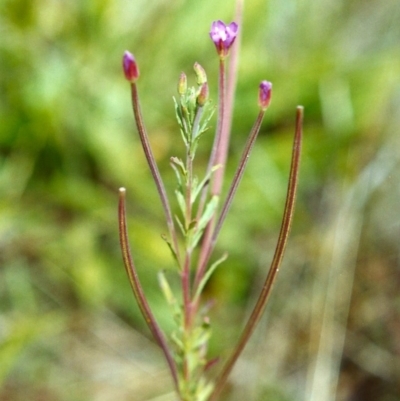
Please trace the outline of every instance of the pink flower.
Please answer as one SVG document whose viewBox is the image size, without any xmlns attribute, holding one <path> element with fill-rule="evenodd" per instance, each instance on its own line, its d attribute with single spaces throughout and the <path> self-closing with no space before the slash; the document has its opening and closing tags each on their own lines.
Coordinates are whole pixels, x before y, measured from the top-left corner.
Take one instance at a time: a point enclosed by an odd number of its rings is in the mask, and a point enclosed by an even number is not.
<svg viewBox="0 0 400 401">
<path fill-rule="evenodd" d="M 236 38 L 238 30 L 238 26 L 235 22 L 231 22 L 229 25 L 225 25 L 221 20 L 213 21 L 210 32 L 210 36 L 215 45 L 220 58 L 224 58 L 228 55 L 230 47 L 232 46 Z"/>
<path fill-rule="evenodd" d="M 126 79 L 131 82 L 135 82 L 138 79 L 139 75 L 139 71 L 138 66 L 134 57 L 129 51 L 125 51 L 123 57 L 123 68 Z"/>
<path fill-rule="evenodd" d="M 260 83 L 259 88 L 259 98 L 258 102 L 261 109 L 265 111 L 268 107 L 271 101 L 272 91 L 272 83 L 264 80 Z"/>
</svg>

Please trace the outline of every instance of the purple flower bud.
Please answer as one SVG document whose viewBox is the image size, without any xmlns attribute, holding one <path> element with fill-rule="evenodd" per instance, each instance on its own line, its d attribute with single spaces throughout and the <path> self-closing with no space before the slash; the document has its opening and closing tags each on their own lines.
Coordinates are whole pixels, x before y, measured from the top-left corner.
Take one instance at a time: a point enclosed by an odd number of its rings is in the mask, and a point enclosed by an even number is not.
<svg viewBox="0 0 400 401">
<path fill-rule="evenodd" d="M 197 97 L 197 104 L 200 106 L 204 106 L 207 101 L 209 97 L 209 90 L 208 83 L 206 82 L 204 83 L 203 83 L 200 89 L 199 93 Z"/>
<path fill-rule="evenodd" d="M 131 82 L 135 82 L 138 79 L 139 75 L 139 71 L 138 66 L 134 57 L 129 51 L 125 51 L 123 57 L 123 68 L 126 79 Z"/>
<path fill-rule="evenodd" d="M 229 25 L 225 25 L 221 20 L 213 21 L 210 32 L 210 36 L 215 45 L 220 58 L 224 58 L 228 55 L 230 47 L 232 46 L 236 38 L 238 30 L 238 26 L 235 22 L 231 22 Z"/>
<path fill-rule="evenodd" d="M 202 85 L 203 83 L 207 82 L 207 76 L 205 71 L 203 67 L 197 62 L 196 62 L 193 67 L 197 78 L 197 83 L 198 85 Z"/>
<path fill-rule="evenodd" d="M 268 81 L 262 81 L 259 86 L 259 98 L 258 100 L 260 108 L 265 111 L 268 108 L 271 101 L 272 89 L 272 83 Z"/>
</svg>

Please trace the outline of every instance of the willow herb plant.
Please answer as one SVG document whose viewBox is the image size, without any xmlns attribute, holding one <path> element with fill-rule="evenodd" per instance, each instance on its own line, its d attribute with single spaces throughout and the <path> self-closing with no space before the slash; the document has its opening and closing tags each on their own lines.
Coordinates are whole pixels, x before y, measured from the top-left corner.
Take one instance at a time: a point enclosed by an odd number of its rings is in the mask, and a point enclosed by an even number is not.
<svg viewBox="0 0 400 401">
<path fill-rule="evenodd" d="M 164 274 L 159 272 L 160 287 L 170 308 L 176 327 L 168 340 L 156 320 L 147 300 L 140 282 L 130 249 L 127 231 L 125 198 L 126 190 L 122 187 L 119 192 L 119 223 L 120 239 L 124 264 L 138 305 L 153 336 L 165 355 L 179 401 L 216 401 L 235 363 L 254 330 L 263 312 L 282 259 L 290 228 L 294 207 L 301 149 L 303 108 L 298 106 L 296 116 L 296 125 L 287 195 L 281 228 L 275 252 L 270 268 L 258 299 L 234 350 L 222 367 L 218 376 L 212 380 L 205 372 L 218 361 L 208 357 L 207 348 L 211 333 L 207 307 L 202 304 L 202 292 L 208 280 L 218 266 L 227 258 L 226 253 L 215 260 L 211 259 L 219 233 L 224 222 L 241 179 L 267 109 L 271 102 L 272 84 L 267 81 L 260 82 L 258 96 L 259 113 L 251 130 L 228 192 L 225 196 L 220 197 L 228 148 L 235 79 L 233 75 L 236 70 L 234 63 L 227 65 L 227 60 L 238 33 L 238 24 L 234 22 L 227 25 L 220 21 L 214 21 L 211 27 L 210 36 L 216 47 L 219 61 L 219 89 L 217 113 L 217 126 L 209 160 L 204 176 L 200 179 L 193 174 L 196 151 L 203 137 L 209 130 L 209 123 L 214 111 L 209 100 L 209 88 L 205 70 L 197 62 L 193 65 L 198 84 L 194 87 L 188 86 L 186 74 L 181 73 L 178 83 L 178 96 L 174 99 L 175 111 L 186 155 L 185 160 L 171 156 L 170 163 L 176 175 L 177 185 L 175 192 L 180 211 L 179 216 L 173 216 L 162 178 L 153 155 L 140 107 L 137 83 L 139 76 L 139 68 L 134 56 L 126 50 L 123 56 L 123 68 L 126 79 L 130 82 L 133 111 L 142 147 L 163 206 L 169 234 L 162 236 L 172 253 L 180 279 L 181 292 L 179 296 L 173 292 Z M 232 51 L 238 51 L 235 45 Z"/>
</svg>

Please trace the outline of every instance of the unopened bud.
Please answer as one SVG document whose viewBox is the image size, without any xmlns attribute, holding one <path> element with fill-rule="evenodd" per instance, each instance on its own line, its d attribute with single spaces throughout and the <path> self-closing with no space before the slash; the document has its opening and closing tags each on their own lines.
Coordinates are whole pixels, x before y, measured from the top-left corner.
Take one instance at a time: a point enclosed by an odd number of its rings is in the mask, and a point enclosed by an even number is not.
<svg viewBox="0 0 400 401">
<path fill-rule="evenodd" d="M 265 111 L 268 108 L 271 101 L 272 91 L 272 83 L 268 81 L 262 81 L 259 86 L 259 95 L 258 102 L 261 109 Z"/>
<path fill-rule="evenodd" d="M 200 85 L 201 85 L 207 82 L 207 77 L 206 73 L 204 69 L 200 64 L 196 62 L 193 67 L 197 78 L 197 84 Z"/>
<path fill-rule="evenodd" d="M 204 106 L 207 101 L 209 97 L 209 90 L 208 83 L 206 82 L 204 83 L 203 83 L 200 89 L 199 93 L 197 97 L 197 104 L 200 106 Z"/>
<path fill-rule="evenodd" d="M 179 95 L 184 96 L 187 91 L 187 79 L 186 74 L 182 72 L 179 79 L 178 84 L 178 91 Z"/>
<path fill-rule="evenodd" d="M 135 82 L 138 79 L 139 75 L 139 71 L 138 66 L 134 57 L 133 54 L 128 51 L 125 51 L 123 57 L 123 68 L 126 79 L 131 82 Z"/>
</svg>

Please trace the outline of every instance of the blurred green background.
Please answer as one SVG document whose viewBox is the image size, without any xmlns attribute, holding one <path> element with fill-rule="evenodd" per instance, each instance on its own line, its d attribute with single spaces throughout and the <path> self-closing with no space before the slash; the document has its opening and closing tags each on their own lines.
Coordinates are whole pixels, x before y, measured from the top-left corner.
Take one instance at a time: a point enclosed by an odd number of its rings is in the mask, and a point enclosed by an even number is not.
<svg viewBox="0 0 400 401">
<path fill-rule="evenodd" d="M 127 188 L 131 240 L 137 266 L 152 306 L 166 331 L 173 326 L 157 286 L 156 272 L 172 266 L 169 253 L 159 236 L 166 231 L 162 210 L 141 150 L 131 112 L 129 88 L 121 72 L 121 56 L 127 48 L 136 55 L 141 73 L 139 84 L 142 106 L 154 151 L 172 197 L 175 181 L 168 165 L 169 156 L 183 154 L 171 101 L 180 72 L 185 71 L 194 84 L 191 65 L 198 60 L 208 72 L 212 96 L 216 100 L 218 62 L 208 34 L 212 20 L 232 21 L 235 1 L 151 0 L 1 0 L 0 11 L 0 400 L 80 401 L 89 400 L 166 401 L 175 399 L 163 356 L 151 340 L 135 303 L 120 258 L 117 227 L 117 190 L 121 185 Z M 222 232 L 217 253 L 228 251 L 230 256 L 207 287 L 207 296 L 216 301 L 211 317 L 215 336 L 212 343 L 212 354 L 225 356 L 236 339 L 260 289 L 275 247 L 285 195 L 296 104 L 305 106 L 305 135 L 298 202 L 288 250 L 266 314 L 234 371 L 226 393 L 226 400 L 319 401 L 389 401 L 400 400 L 400 137 L 400 4 L 398 0 L 248 0 L 245 4 L 239 74 L 227 177 L 229 182 L 249 130 L 257 113 L 257 85 L 264 78 L 274 83 L 273 100 L 230 215 Z M 199 163 L 205 163 L 211 136 L 199 152 Z"/>
</svg>

